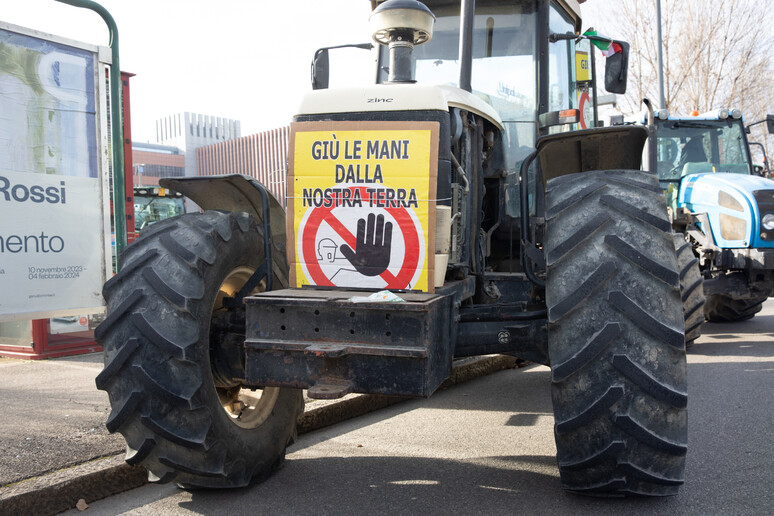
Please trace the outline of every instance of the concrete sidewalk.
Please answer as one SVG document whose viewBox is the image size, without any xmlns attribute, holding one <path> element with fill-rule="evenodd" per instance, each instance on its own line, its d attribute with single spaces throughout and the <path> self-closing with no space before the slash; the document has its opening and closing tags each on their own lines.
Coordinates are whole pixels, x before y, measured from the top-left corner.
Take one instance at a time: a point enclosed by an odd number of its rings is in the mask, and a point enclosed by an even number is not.
<svg viewBox="0 0 774 516">
<path fill-rule="evenodd" d="M 73 507 L 81 497 L 89 502 L 138 486 L 145 482 L 145 470 L 139 466 L 131 467 L 123 461 L 124 440 L 120 434 L 110 435 L 104 425 L 110 411 L 107 393 L 97 390 L 94 380 L 102 369 L 102 353 L 49 360 L 35 361 L 0 358 L 0 491 L 0 514 L 55 514 Z M 343 399 L 330 402 L 307 400 L 306 411 L 299 421 L 299 433 L 305 433 L 403 401 L 396 397 L 351 395 Z M 459 383 L 503 369 L 517 366 L 515 358 L 497 355 L 458 362 L 446 386 Z"/>
</svg>

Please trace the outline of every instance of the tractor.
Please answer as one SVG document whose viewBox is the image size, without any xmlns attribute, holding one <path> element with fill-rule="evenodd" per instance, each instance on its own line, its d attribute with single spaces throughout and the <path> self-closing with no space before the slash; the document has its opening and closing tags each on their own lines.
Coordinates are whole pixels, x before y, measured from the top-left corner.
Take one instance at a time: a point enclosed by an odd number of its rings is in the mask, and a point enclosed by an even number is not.
<svg viewBox="0 0 774 516">
<path fill-rule="evenodd" d="M 161 180 L 162 185 L 186 195 L 204 210 L 155 223 L 121 254 L 119 273 L 103 285 L 109 313 L 95 333 L 106 358 L 96 386 L 108 392 L 112 409 L 105 425 L 127 441 L 126 462 L 147 467 L 150 480 L 192 488 L 240 487 L 265 478 L 282 464 L 287 446 L 293 443 L 304 397 L 336 399 L 350 392 L 428 398 L 450 374 L 455 358 L 505 353 L 550 366 L 558 467 L 565 490 L 599 496 L 675 494 L 684 480 L 687 433 L 686 351 L 678 260 L 663 193 L 655 174 L 639 170 L 647 129 L 639 126 L 578 128 L 580 98 L 597 86 L 593 79 L 578 80 L 579 56 L 588 55 L 589 39 L 582 36 L 579 4 L 573 0 L 427 0 L 372 1 L 375 84 L 328 89 L 328 48 L 317 52 L 312 66 L 313 89 L 302 99 L 290 129 L 287 210 L 257 181 L 242 175 Z M 605 89 L 625 90 L 627 44 L 607 62 Z"/>
<path fill-rule="evenodd" d="M 653 137 L 648 148 L 649 170 L 656 173 L 667 196 L 668 210 L 675 232 L 683 235 L 700 265 L 706 299 L 703 312 L 707 320 L 714 322 L 732 322 L 750 319 L 761 310 L 763 302 L 774 293 L 774 181 L 756 173 L 751 160 L 746 128 L 740 109 L 720 109 L 691 116 L 673 116 L 666 109 L 654 110 L 649 105 L 648 117 Z M 689 339 L 701 311 L 695 311 L 686 330 Z M 774 131 L 774 115 L 768 115 L 766 120 L 770 133 Z"/>
<path fill-rule="evenodd" d="M 185 201 L 182 194 L 160 187 L 159 186 L 135 186 L 133 190 L 134 200 L 134 230 L 129 238 L 132 241 L 137 238 L 138 233 L 153 224 L 162 220 L 176 216 L 181 215 L 185 213 Z"/>
</svg>

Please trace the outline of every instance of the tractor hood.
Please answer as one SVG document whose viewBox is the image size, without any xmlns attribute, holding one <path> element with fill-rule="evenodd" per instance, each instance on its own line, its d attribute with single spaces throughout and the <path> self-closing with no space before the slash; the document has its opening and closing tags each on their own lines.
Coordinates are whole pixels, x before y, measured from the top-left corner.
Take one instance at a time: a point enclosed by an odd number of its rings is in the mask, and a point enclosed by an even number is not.
<svg viewBox="0 0 774 516">
<path fill-rule="evenodd" d="M 416 84 L 391 84 L 389 85 L 373 85 L 362 87 L 315 90 L 306 94 L 297 110 L 297 115 L 314 115 L 334 113 L 355 113 L 383 111 L 449 110 L 449 107 L 460 107 L 482 116 L 499 128 L 503 129 L 502 121 L 493 107 L 479 97 L 461 89 L 449 86 Z"/>
<path fill-rule="evenodd" d="M 709 173 L 707 174 L 698 174 L 687 176 L 683 179 L 681 190 L 681 202 L 695 202 L 694 199 L 703 199 L 704 192 L 716 192 L 720 189 L 729 193 L 734 192 L 752 200 L 754 191 L 774 189 L 774 181 L 769 179 L 757 176 L 729 173 Z"/>
<path fill-rule="evenodd" d="M 774 247 L 774 241 L 762 241 L 760 234 L 760 221 L 763 214 L 771 212 L 774 205 L 774 181 L 756 176 L 729 173 L 692 174 L 683 178 L 678 201 L 678 206 L 687 208 L 694 213 L 707 213 L 714 239 L 718 246 L 723 248 Z"/>
</svg>

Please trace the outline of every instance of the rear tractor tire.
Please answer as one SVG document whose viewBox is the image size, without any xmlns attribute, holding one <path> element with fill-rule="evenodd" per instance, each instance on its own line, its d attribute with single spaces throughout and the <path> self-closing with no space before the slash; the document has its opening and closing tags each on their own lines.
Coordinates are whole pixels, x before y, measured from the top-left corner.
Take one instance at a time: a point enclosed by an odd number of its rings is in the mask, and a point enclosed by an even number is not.
<svg viewBox="0 0 774 516">
<path fill-rule="evenodd" d="M 244 338 L 244 308 L 226 309 L 222 298 L 234 295 L 263 261 L 263 235 L 255 220 L 246 214 L 211 211 L 199 214 L 188 214 L 156 223 L 122 253 L 122 270 L 103 287 L 109 313 L 95 334 L 104 349 L 105 367 L 96 379 L 98 388 L 107 391 L 113 409 L 105 425 L 112 432 L 121 432 L 127 443 L 126 462 L 146 466 L 150 481 L 175 482 L 184 487 L 241 487 L 254 480 L 265 478 L 283 462 L 286 447 L 295 437 L 297 416 L 304 410 L 301 390 L 284 388 L 246 389 L 222 371 L 229 371 L 220 364 L 237 361 L 240 353 L 233 350 Z M 274 284 L 280 284 L 286 276 L 274 267 Z"/>
<path fill-rule="evenodd" d="M 767 300 L 769 296 L 762 296 L 749 299 L 742 299 L 720 294 L 712 294 L 707 297 L 707 302 L 705 306 L 705 314 L 707 319 L 711 322 L 738 322 L 752 319 L 757 313 L 761 311 L 763 302 Z"/>
<path fill-rule="evenodd" d="M 687 242 L 683 234 L 675 233 L 673 235 L 678 264 L 680 279 L 680 288 L 683 307 L 683 313 L 685 325 L 685 333 L 686 347 L 690 347 L 701 334 L 702 326 L 705 320 L 704 308 L 706 301 L 703 289 L 704 280 L 699 269 L 699 261 L 693 253 L 691 244 Z"/>
<path fill-rule="evenodd" d="M 684 479 L 687 433 L 686 353 L 678 265 L 664 198 L 656 177 L 648 172 L 612 170 L 569 175 L 549 180 L 546 192 L 546 230 L 544 244 L 547 259 L 546 298 L 548 309 L 548 343 L 552 372 L 552 385 L 558 465 L 563 486 L 569 491 L 598 496 L 618 496 L 629 494 L 660 496 L 676 494 Z"/>
</svg>

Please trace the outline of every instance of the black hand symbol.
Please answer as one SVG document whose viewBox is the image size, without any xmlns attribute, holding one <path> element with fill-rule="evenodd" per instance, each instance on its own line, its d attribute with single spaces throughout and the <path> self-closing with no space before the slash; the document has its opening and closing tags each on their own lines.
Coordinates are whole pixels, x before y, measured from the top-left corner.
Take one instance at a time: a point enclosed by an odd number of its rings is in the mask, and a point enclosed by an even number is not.
<svg viewBox="0 0 774 516">
<path fill-rule="evenodd" d="M 356 251 L 353 251 L 346 243 L 339 248 L 344 255 L 360 273 L 366 276 L 378 276 L 386 270 L 390 262 L 392 231 L 393 226 L 391 222 L 384 223 L 384 215 L 379 215 L 369 214 L 366 229 L 366 219 L 359 219 L 357 228 Z"/>
</svg>

